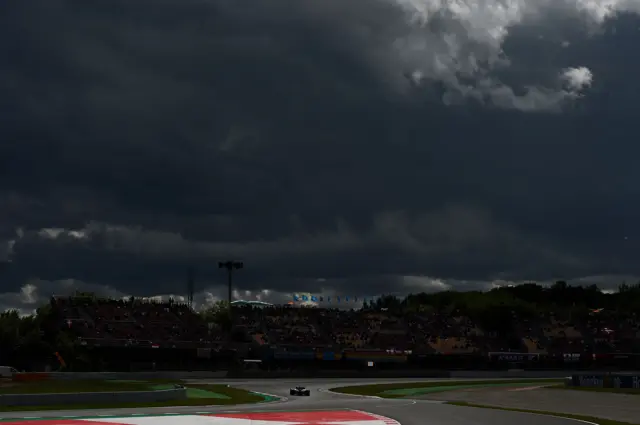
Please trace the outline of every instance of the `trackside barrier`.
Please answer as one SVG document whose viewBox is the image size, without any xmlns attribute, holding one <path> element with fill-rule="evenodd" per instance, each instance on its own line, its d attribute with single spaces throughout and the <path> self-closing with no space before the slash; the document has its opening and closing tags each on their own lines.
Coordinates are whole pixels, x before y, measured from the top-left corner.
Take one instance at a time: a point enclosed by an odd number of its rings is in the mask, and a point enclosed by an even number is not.
<svg viewBox="0 0 640 425">
<path fill-rule="evenodd" d="M 86 404 L 90 405 L 107 404 L 116 404 L 132 402 L 141 403 L 147 403 L 183 400 L 187 398 L 187 392 L 186 388 L 178 388 L 174 389 L 151 391 L 133 391 L 111 392 L 101 392 L 45 394 L 6 394 L 0 395 L 0 406 L 42 406 L 65 405 Z"/>
<path fill-rule="evenodd" d="M 528 370 L 515 370 L 493 371 L 480 371 L 465 370 L 461 371 L 452 371 L 449 377 L 456 379 L 507 379 L 511 378 L 528 379 L 563 378 L 569 376 L 575 372 L 569 371 L 550 371 Z"/>
<path fill-rule="evenodd" d="M 513 370 L 495 371 L 475 371 L 471 370 L 451 371 L 450 377 L 456 379 L 507 379 L 511 378 L 524 379 L 541 379 L 564 378 L 576 376 L 599 376 L 610 375 L 611 373 L 606 371 L 600 370 L 585 372 L 579 372 L 568 370 L 552 370 L 548 371 L 536 370 L 529 370 L 511 369 Z M 640 372 L 628 371 L 613 373 L 613 375 L 630 376 L 640 376 Z"/>
<path fill-rule="evenodd" d="M 443 378 L 466 379 L 527 378 L 563 378 L 575 375 L 586 376 L 593 376 L 608 375 L 606 371 L 598 371 L 577 373 L 573 371 L 566 370 L 562 371 L 518 370 L 489 371 L 485 370 L 458 370 L 454 371 L 440 370 L 366 370 L 311 370 L 299 369 L 288 371 L 232 370 L 228 371 L 167 371 L 145 372 L 59 372 L 28 374 L 21 373 L 14 375 L 14 380 L 26 379 L 39 380 L 47 379 L 60 380 L 155 380 L 160 379 L 173 380 L 204 379 L 232 379 L 236 378 L 253 379 L 272 379 L 293 377 L 306 378 L 367 378 L 371 379 L 382 378 Z M 633 375 L 640 377 L 640 372 L 620 372 L 619 374 L 626 376 Z M 34 375 L 34 377 L 26 378 L 15 378 L 21 375 Z"/>
<path fill-rule="evenodd" d="M 155 380 L 159 379 L 174 380 L 205 379 L 272 379 L 296 377 L 301 378 L 368 378 L 372 379 L 381 378 L 449 378 L 449 372 L 445 370 L 314 370 L 301 369 L 289 371 L 267 371 L 235 369 L 237 370 L 210 372 L 182 372 L 178 371 L 172 372 L 159 371 L 154 372 L 50 372 L 51 379 L 56 380 Z"/>
<path fill-rule="evenodd" d="M 587 373 L 583 374 L 575 374 L 571 375 L 570 386 L 581 387 L 620 388 L 635 389 L 640 389 L 640 374 L 636 373 Z"/>
</svg>

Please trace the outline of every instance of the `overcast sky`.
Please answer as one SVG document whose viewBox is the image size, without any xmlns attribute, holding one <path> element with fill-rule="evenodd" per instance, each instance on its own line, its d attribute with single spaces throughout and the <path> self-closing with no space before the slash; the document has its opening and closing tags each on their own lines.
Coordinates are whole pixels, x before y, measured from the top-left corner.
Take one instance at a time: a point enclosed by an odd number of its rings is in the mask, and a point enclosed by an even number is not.
<svg viewBox="0 0 640 425">
<path fill-rule="evenodd" d="M 640 246 L 640 177 L 638 136 L 640 79 L 640 2 L 634 0 L 291 0 L 32 0 L 3 2 L 0 11 L 0 256 L 6 263 L 0 274 L 0 308 L 30 308 L 48 296 L 82 289 L 115 296 L 185 294 L 187 267 L 195 266 L 198 302 L 224 295 L 225 274 L 217 267 L 218 260 L 242 259 L 247 267 L 236 275 L 237 297 L 279 300 L 299 291 L 366 296 L 452 288 L 485 289 L 503 282 L 568 280 L 611 287 L 640 275 L 637 253 Z"/>
</svg>

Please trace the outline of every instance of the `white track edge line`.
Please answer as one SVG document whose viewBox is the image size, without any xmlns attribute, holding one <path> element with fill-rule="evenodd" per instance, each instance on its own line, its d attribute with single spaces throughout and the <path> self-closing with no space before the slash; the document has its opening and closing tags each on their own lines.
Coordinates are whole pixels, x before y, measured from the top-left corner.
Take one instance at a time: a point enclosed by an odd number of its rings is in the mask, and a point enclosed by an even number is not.
<svg viewBox="0 0 640 425">
<path fill-rule="evenodd" d="M 250 392 L 252 393 L 261 395 L 275 398 L 276 400 L 269 401 L 265 401 L 261 403 L 255 403 L 258 404 L 268 403 L 281 402 L 287 401 L 290 400 L 286 397 L 276 395 L 263 392 L 251 391 Z"/>
<path fill-rule="evenodd" d="M 288 400 L 288 398 L 286 397 L 279 396 L 272 394 L 262 392 L 247 390 L 245 390 L 251 393 L 266 396 L 272 397 L 276 398 L 276 400 L 268 401 L 264 401 L 261 403 L 266 403 L 283 402 Z M 235 388 L 230 384 L 226 384 L 226 387 L 231 388 Z"/>
<path fill-rule="evenodd" d="M 326 392 L 337 395 L 344 396 L 357 397 L 362 398 L 379 399 L 383 400 L 384 398 L 383 397 L 375 396 L 371 396 L 354 394 L 335 392 L 328 389 L 319 389 L 319 391 Z"/>
</svg>

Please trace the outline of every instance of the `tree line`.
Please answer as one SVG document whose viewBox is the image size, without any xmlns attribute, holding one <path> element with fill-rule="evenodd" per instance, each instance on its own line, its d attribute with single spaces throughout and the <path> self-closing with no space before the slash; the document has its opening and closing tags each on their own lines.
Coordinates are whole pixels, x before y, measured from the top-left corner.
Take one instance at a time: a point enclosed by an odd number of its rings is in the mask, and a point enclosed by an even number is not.
<svg viewBox="0 0 640 425">
<path fill-rule="evenodd" d="M 500 287 L 485 292 L 479 291 L 445 291 L 433 293 L 410 294 L 404 298 L 391 295 L 385 295 L 366 304 L 364 308 L 379 309 L 388 309 L 393 311 L 414 312 L 449 309 L 457 310 L 466 315 L 485 310 L 494 310 L 503 306 L 520 313 L 525 316 L 545 311 L 573 311 L 578 312 L 590 309 L 616 310 L 629 312 L 638 310 L 640 306 L 640 283 L 630 285 L 625 283 L 621 284 L 615 292 L 604 292 L 595 285 L 585 286 L 573 286 L 564 281 L 557 281 L 553 285 L 545 286 L 533 283 Z"/>
</svg>

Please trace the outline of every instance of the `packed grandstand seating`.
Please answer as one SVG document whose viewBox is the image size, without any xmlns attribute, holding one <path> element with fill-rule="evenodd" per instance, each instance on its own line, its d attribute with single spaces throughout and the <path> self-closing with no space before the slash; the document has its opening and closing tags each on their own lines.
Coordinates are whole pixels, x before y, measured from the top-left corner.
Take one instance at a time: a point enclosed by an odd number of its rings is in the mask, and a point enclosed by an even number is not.
<svg viewBox="0 0 640 425">
<path fill-rule="evenodd" d="M 560 309 L 556 312 L 543 311 L 533 317 L 523 318 L 512 312 L 513 332 L 506 336 L 476 322 L 454 309 L 433 310 L 426 312 L 392 312 L 387 309 L 346 310 L 317 308 L 293 308 L 289 306 L 273 306 L 259 307 L 234 307 L 234 328 L 243 330 L 258 345 L 322 347 L 338 347 L 343 349 L 392 350 L 416 353 L 479 354 L 490 352 L 519 352 L 545 354 L 560 353 L 636 352 L 640 350 L 640 316 L 635 311 L 623 314 L 618 311 L 594 310 L 587 314 L 571 314 Z M 109 300 L 75 296 L 52 299 L 52 306 L 62 329 L 81 341 L 120 345 L 145 344 L 153 346 L 157 344 L 176 346 L 209 346 L 226 340 L 227 336 L 217 325 L 207 323 L 203 316 L 193 311 L 187 305 L 171 302 L 145 302 L 138 300 Z"/>
<path fill-rule="evenodd" d="M 223 337 L 220 333 L 212 332 L 199 315 L 194 312 L 185 304 L 172 303 L 145 302 L 138 300 L 93 299 L 89 297 L 58 297 L 51 300 L 51 304 L 62 328 L 84 342 L 98 342 L 102 345 L 132 345 L 169 343 L 173 346 L 196 345 L 204 345 L 218 341 Z"/>
</svg>

